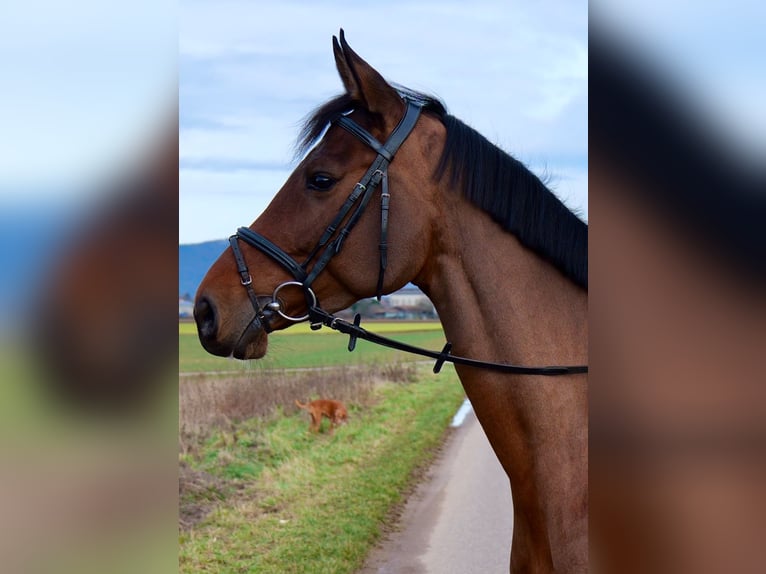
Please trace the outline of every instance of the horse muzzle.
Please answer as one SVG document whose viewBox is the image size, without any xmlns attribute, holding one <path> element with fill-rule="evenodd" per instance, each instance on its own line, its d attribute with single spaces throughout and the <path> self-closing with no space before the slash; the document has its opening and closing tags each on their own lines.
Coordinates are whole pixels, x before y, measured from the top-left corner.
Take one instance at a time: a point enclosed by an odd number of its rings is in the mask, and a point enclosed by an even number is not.
<svg viewBox="0 0 766 574">
<path fill-rule="evenodd" d="M 200 342 L 205 350 L 213 355 L 243 359 L 256 359 L 265 355 L 267 347 L 267 329 L 262 315 L 248 316 L 247 321 L 239 328 L 232 329 L 227 333 L 223 332 L 222 325 L 231 324 L 232 320 L 223 320 L 213 300 L 204 295 L 197 298 L 193 312 Z"/>
</svg>

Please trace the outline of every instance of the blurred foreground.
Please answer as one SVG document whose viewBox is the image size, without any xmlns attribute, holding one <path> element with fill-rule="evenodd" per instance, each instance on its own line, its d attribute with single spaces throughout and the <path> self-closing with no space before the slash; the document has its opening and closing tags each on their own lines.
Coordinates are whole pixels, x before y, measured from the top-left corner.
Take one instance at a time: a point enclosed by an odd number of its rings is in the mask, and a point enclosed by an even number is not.
<svg viewBox="0 0 766 574">
<path fill-rule="evenodd" d="M 5 572 L 169 572 L 175 567 L 177 474 L 177 258 L 177 139 L 173 137 L 151 145 L 163 147 L 160 161 L 168 163 L 162 178 L 157 177 L 154 162 L 137 165 L 134 173 L 94 209 L 77 220 L 76 231 L 52 239 L 49 252 L 35 254 L 51 280 L 29 284 L 24 313 L 17 313 L 15 325 L 5 327 L 1 343 L 0 400 L 0 551 Z"/>
<path fill-rule="evenodd" d="M 754 138 L 745 146 L 734 146 L 725 114 L 703 113 L 703 97 L 688 90 L 694 70 L 684 74 L 656 55 L 662 29 L 672 28 L 673 5 L 656 10 L 658 37 L 635 35 L 630 49 L 624 38 L 631 35 L 608 19 L 590 26 L 589 106 L 590 154 L 590 309 L 591 313 L 590 378 L 590 501 L 592 568 L 602 572 L 700 573 L 766 572 L 766 379 L 762 365 L 766 343 L 766 164 Z M 725 38 L 713 34 L 696 38 L 701 43 L 725 43 Z M 713 22 L 709 30 L 721 34 L 727 22 Z M 713 69 L 720 82 L 730 82 L 725 70 Z M 742 87 L 743 104 L 753 96 Z M 696 7 L 693 22 L 701 22 Z M 732 69 L 740 58 L 732 54 Z M 597 7 L 590 14 L 603 16 Z"/>
<path fill-rule="evenodd" d="M 0 144 L 3 166 L 0 193 L 3 246 L 0 252 L 2 322 L 0 332 L 0 569 L 5 573 L 88 572 L 169 572 L 177 569 L 177 314 L 177 245 L 178 143 L 174 60 L 177 38 L 166 4 L 134 2 L 129 8 L 77 2 L 64 6 L 29 4 L 3 10 L 0 27 L 5 85 Z"/>
</svg>

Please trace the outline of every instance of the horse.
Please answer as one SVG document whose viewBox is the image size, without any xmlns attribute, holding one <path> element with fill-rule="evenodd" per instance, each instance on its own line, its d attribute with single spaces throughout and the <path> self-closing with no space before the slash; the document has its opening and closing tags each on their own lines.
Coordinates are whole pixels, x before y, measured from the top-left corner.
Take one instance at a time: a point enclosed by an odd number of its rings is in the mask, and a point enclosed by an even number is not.
<svg viewBox="0 0 766 574">
<path fill-rule="evenodd" d="M 333 312 L 347 308 L 358 300 L 395 291 L 410 282 L 421 288 L 434 303 L 453 352 L 488 364 L 497 361 L 522 364 L 581 364 L 587 360 L 587 225 L 561 203 L 543 183 L 522 164 L 449 113 L 438 99 L 390 84 L 350 47 L 342 30 L 333 40 L 334 61 L 346 92 L 317 108 L 306 120 L 298 140 L 302 160 L 258 219 L 230 238 L 230 246 L 207 272 L 195 297 L 194 314 L 201 344 L 210 354 L 256 360 L 267 352 L 268 333 L 307 318 L 315 323 L 317 307 Z M 522 372 L 505 372 L 456 363 L 458 376 L 496 455 L 509 478 L 513 501 L 514 525 L 509 566 L 512 572 L 586 572 L 588 567 L 588 486 L 587 377 L 581 370 L 550 378 Z"/>
</svg>

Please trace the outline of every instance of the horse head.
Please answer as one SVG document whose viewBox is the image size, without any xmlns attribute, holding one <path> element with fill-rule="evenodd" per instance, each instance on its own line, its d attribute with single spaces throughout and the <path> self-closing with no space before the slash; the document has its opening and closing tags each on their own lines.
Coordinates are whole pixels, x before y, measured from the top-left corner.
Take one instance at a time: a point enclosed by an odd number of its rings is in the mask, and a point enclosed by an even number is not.
<svg viewBox="0 0 766 574">
<path fill-rule="evenodd" d="M 243 359 L 261 358 L 267 350 L 267 332 L 291 325 L 289 318 L 304 318 L 307 306 L 317 301 L 330 313 L 346 308 L 360 299 L 394 291 L 414 279 L 427 263 L 434 221 L 439 217 L 435 177 L 446 128 L 436 118 L 421 112 L 422 104 L 407 98 L 350 48 L 341 30 L 340 39 L 333 37 L 335 63 L 346 92 L 318 108 L 305 123 L 300 144 L 305 156 L 264 211 L 247 229 L 241 229 L 228 248 L 212 266 L 197 291 L 194 314 L 201 342 L 209 353 Z"/>
</svg>

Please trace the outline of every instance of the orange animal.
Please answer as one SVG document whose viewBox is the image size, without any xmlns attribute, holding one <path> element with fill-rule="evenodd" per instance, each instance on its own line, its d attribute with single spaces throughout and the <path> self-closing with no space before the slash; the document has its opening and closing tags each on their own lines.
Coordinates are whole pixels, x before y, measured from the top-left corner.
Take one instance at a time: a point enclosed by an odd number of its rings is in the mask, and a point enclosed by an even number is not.
<svg viewBox="0 0 766 574">
<path fill-rule="evenodd" d="M 319 431 L 323 416 L 330 420 L 330 434 L 332 434 L 336 425 L 343 424 L 347 421 L 348 416 L 346 407 L 341 401 L 320 399 L 312 401 L 307 404 L 303 404 L 296 400 L 295 403 L 300 409 L 307 410 L 311 416 L 310 430 L 315 433 Z"/>
</svg>

